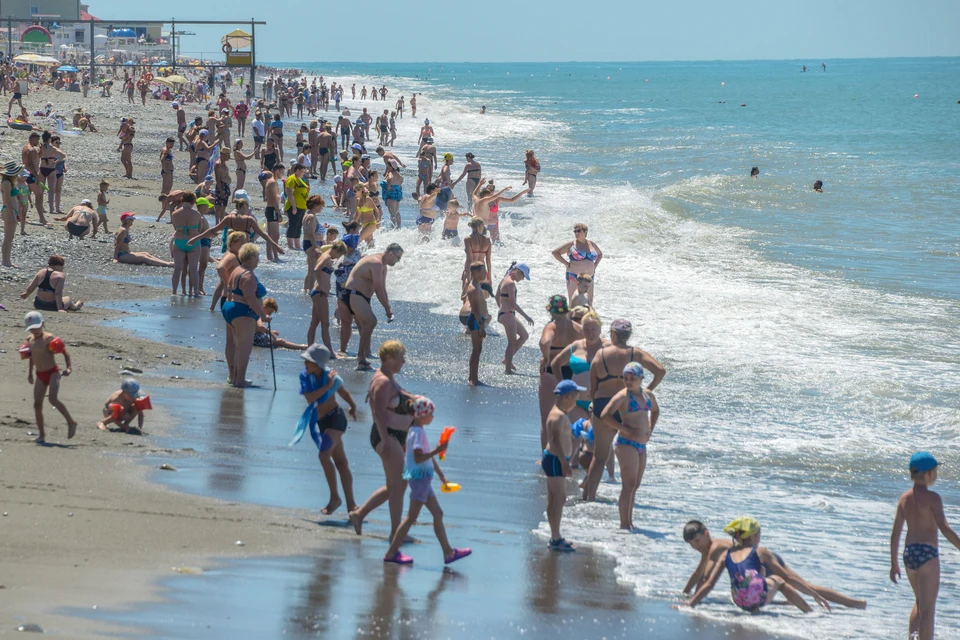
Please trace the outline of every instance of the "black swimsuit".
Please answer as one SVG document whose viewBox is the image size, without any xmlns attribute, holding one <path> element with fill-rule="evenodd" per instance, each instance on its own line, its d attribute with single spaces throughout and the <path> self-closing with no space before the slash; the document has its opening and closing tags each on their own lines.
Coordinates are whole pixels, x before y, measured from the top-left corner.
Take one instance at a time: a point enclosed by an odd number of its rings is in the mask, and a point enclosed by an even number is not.
<svg viewBox="0 0 960 640">
<path fill-rule="evenodd" d="M 399 415 L 413 416 L 413 397 L 401 389 L 395 382 L 391 381 L 397 390 L 398 396 L 398 406 L 389 410 Z M 405 448 L 406 440 L 408 433 L 406 430 L 397 430 L 387 427 L 387 433 L 388 437 L 392 438 L 400 444 L 401 448 Z M 370 444 L 375 451 L 381 442 L 381 438 L 375 421 L 371 429 Z"/>
</svg>

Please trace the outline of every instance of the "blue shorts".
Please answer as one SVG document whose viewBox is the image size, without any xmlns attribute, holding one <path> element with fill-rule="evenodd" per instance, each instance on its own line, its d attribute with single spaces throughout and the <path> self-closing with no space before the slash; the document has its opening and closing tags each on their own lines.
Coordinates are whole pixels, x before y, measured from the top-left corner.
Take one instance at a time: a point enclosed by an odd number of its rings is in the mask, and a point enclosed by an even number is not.
<svg viewBox="0 0 960 640">
<path fill-rule="evenodd" d="M 559 457 L 551 453 L 544 451 L 541 462 L 541 466 L 544 472 L 547 477 L 563 477 L 563 469 Z"/>
<path fill-rule="evenodd" d="M 466 327 L 471 331 L 479 331 L 482 325 L 478 320 L 475 315 L 471 313 L 467 318 Z"/>
<path fill-rule="evenodd" d="M 416 221 L 415 221 L 417 225 L 432 225 L 436 220 L 421 215 L 417 217 Z"/>
</svg>

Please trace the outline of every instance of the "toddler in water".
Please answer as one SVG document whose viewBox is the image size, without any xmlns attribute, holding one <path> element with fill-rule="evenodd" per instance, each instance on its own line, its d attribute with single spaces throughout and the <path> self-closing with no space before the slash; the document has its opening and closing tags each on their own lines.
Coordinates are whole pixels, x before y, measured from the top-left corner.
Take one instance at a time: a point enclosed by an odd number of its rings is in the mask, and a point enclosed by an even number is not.
<svg viewBox="0 0 960 640">
<path fill-rule="evenodd" d="M 938 529 L 954 547 L 960 548 L 960 539 L 946 520 L 940 495 L 928 489 L 936 482 L 938 462 L 929 452 L 918 452 L 911 457 L 909 467 L 914 486 L 900 497 L 892 532 L 890 546 L 891 561 L 890 578 L 895 584 L 900 576 L 898 557 L 899 543 L 904 523 L 907 524 L 906 544 L 904 548 L 903 559 L 909 581 L 915 594 L 915 602 L 909 618 L 909 636 L 921 640 L 933 640 L 934 634 L 935 610 L 940 581 L 939 542 Z"/>
<path fill-rule="evenodd" d="M 141 432 L 144 424 L 144 416 L 143 411 L 152 408 L 149 396 L 139 397 L 140 386 L 136 379 L 126 378 L 121 382 L 120 390 L 114 392 L 107 400 L 103 408 L 104 420 L 96 424 L 99 429 L 106 431 L 109 424 L 116 424 L 121 432 L 127 433 L 131 432 L 130 424 L 135 417 L 139 421 L 135 431 Z"/>
<path fill-rule="evenodd" d="M 433 402 L 423 396 L 416 396 L 412 402 L 414 421 L 407 434 L 405 461 L 403 477 L 408 483 L 410 494 L 410 504 L 408 514 L 401 523 L 384 558 L 384 562 L 400 564 L 413 564 L 413 558 L 399 551 L 400 544 L 405 540 L 421 509 L 425 505 L 434 518 L 434 530 L 443 552 L 445 565 L 471 555 L 471 548 L 454 548 L 450 546 L 442 519 L 443 513 L 431 485 L 434 473 L 438 476 L 443 484 L 447 484 L 447 480 L 434 457 L 447 450 L 447 444 L 438 444 L 433 450 L 429 449 L 429 443 L 424 427 L 432 422 L 435 408 Z"/>
<path fill-rule="evenodd" d="M 571 297 L 569 303 L 570 309 L 577 307 L 585 307 L 589 310 L 591 307 L 588 296 L 588 293 L 593 283 L 593 277 L 589 274 L 579 274 L 577 277 L 577 290 Z"/>
<path fill-rule="evenodd" d="M 575 406 L 580 392 L 587 390 L 571 380 L 563 380 L 554 388 L 555 402 L 546 419 L 547 444 L 541 462 L 542 469 L 547 478 L 547 516 L 551 532 L 549 548 L 556 551 L 567 552 L 575 551 L 575 545 L 563 539 L 559 532 L 563 509 L 566 499 L 565 478 L 573 476 L 569 461 L 571 450 L 570 440 L 571 426 L 567 414 Z"/>
</svg>

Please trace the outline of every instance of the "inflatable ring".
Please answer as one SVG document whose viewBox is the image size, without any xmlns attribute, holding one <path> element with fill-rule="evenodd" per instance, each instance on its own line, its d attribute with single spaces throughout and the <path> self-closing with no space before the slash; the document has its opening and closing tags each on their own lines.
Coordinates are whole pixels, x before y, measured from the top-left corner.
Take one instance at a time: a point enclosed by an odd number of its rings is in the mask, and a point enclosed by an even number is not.
<svg viewBox="0 0 960 640">
<path fill-rule="evenodd" d="M 147 82 L 151 82 L 154 78 L 153 74 L 148 72 L 147 72 L 144 77 L 145 78 Z"/>
<path fill-rule="evenodd" d="M 16 121 L 11 118 L 7 120 L 7 124 L 9 128 L 20 130 L 33 130 L 33 124 L 17 121 Z"/>
<path fill-rule="evenodd" d="M 222 47 L 223 52 L 228 54 L 232 52 L 232 46 L 228 43 L 224 43 Z"/>
</svg>

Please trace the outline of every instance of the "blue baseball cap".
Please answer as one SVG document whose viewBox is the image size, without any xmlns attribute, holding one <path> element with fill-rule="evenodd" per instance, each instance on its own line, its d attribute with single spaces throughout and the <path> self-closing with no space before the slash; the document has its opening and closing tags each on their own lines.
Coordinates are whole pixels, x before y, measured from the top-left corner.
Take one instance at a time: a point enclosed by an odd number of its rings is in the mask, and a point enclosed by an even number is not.
<svg viewBox="0 0 960 640">
<path fill-rule="evenodd" d="M 575 392 L 586 391 L 586 388 L 578 385 L 572 380 L 563 380 L 554 388 L 554 394 L 560 396 L 569 394 Z"/>
<path fill-rule="evenodd" d="M 922 472 L 927 472 L 937 467 L 938 463 L 934 456 L 928 452 L 917 452 L 912 455 L 910 459 L 909 467 L 911 471 Z"/>
</svg>

